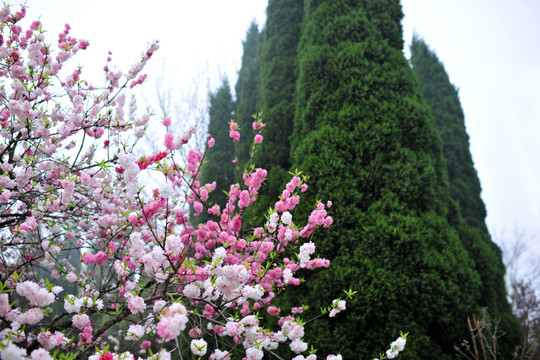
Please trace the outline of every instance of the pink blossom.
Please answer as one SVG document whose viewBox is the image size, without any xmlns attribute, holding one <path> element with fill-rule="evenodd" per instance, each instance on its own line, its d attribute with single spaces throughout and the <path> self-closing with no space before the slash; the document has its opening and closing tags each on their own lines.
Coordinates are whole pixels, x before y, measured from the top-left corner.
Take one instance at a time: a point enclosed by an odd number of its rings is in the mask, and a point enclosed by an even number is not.
<svg viewBox="0 0 540 360">
<path fill-rule="evenodd" d="M 131 296 L 128 302 L 128 306 L 130 310 L 133 314 L 140 313 L 144 313 L 145 309 L 146 311 L 146 306 L 145 302 L 143 298 L 139 296 Z"/>
<path fill-rule="evenodd" d="M 0 316 L 5 317 L 7 313 L 11 310 L 11 308 L 8 295 L 7 293 L 3 293 L 1 294 L 0 295 Z"/>
<path fill-rule="evenodd" d="M 239 208 L 244 208 L 248 206 L 250 202 L 250 196 L 248 191 L 247 190 L 243 190 L 240 194 L 238 204 Z"/>
<path fill-rule="evenodd" d="M 164 140 L 164 144 L 166 147 L 168 149 L 172 151 L 176 149 L 176 146 L 174 142 L 174 135 L 171 133 L 166 133 L 165 136 Z"/>
<path fill-rule="evenodd" d="M 90 324 L 90 319 L 88 315 L 86 314 L 81 314 L 83 315 L 75 314 L 72 319 L 73 327 L 83 330 L 84 328 Z"/>
<path fill-rule="evenodd" d="M 53 360 L 48 351 L 44 349 L 36 349 L 31 352 L 31 359 L 34 360 Z"/>
<path fill-rule="evenodd" d="M 60 345 L 65 341 L 67 340 L 63 334 L 59 332 L 56 332 L 53 334 L 48 331 L 44 332 L 39 333 L 37 338 L 39 343 L 43 346 L 43 348 L 47 350 L 51 350 Z"/>
<path fill-rule="evenodd" d="M 251 348 L 246 349 L 246 356 L 247 360 L 260 360 L 263 358 L 264 354 L 261 350 L 254 347 L 249 347 Z"/>
<path fill-rule="evenodd" d="M 266 125 L 260 121 L 254 121 L 253 123 L 252 121 L 252 126 L 253 130 L 260 130 Z"/>
<path fill-rule="evenodd" d="M 179 331 L 178 328 L 177 324 L 173 318 L 167 317 L 163 317 L 158 323 L 156 328 L 157 332 L 158 335 L 162 338 L 168 340 L 176 338 L 180 333 L 180 329 Z"/>
<path fill-rule="evenodd" d="M 243 324 L 234 321 L 230 321 L 226 323 L 225 327 L 227 334 L 231 337 L 240 336 L 244 330 L 244 328 Z"/>
<path fill-rule="evenodd" d="M 191 342 L 190 348 L 193 354 L 199 356 L 204 356 L 206 353 L 208 349 L 206 341 L 202 339 L 193 339 Z"/>
<path fill-rule="evenodd" d="M 298 354 L 303 352 L 307 350 L 308 344 L 298 339 L 294 339 L 289 345 L 291 350 L 292 351 Z"/>
<path fill-rule="evenodd" d="M 219 350 L 220 349 L 216 349 L 210 356 L 209 360 L 230 360 L 230 356 L 228 352 Z"/>
<path fill-rule="evenodd" d="M 189 332 L 189 336 L 192 338 L 197 338 L 201 335 L 202 331 L 201 332 L 200 328 L 192 328 Z"/>
<path fill-rule="evenodd" d="M 188 321 L 187 310 L 184 305 L 178 303 L 174 303 L 169 307 L 165 313 L 161 318 L 156 327 L 158 335 L 164 339 L 168 340 L 176 338 L 185 328 Z"/>
<path fill-rule="evenodd" d="M 144 205 L 143 213 L 145 218 L 148 219 L 152 218 L 161 208 L 165 205 L 166 201 L 164 198 L 162 198 L 159 200 L 152 201 L 145 206 Z"/>
<path fill-rule="evenodd" d="M 242 224 L 242 219 L 239 215 L 235 215 L 232 221 L 232 227 L 233 231 L 238 232 L 241 230 Z"/>
<path fill-rule="evenodd" d="M 239 129 L 237 123 L 236 123 L 233 121 L 231 121 L 230 124 L 229 128 L 230 128 L 229 136 L 234 139 L 234 140 L 239 141 L 240 137 L 240 133 L 238 131 Z"/>
<path fill-rule="evenodd" d="M 35 218 L 33 217 L 29 217 L 20 225 L 19 230 L 20 230 L 24 232 L 30 232 L 36 229 L 37 227 L 37 223 Z"/>
<path fill-rule="evenodd" d="M 199 202 L 197 201 L 193 203 L 193 207 L 195 211 L 195 216 L 199 216 L 203 209 L 203 205 Z"/>
<path fill-rule="evenodd" d="M 0 195 L 0 201 L 5 202 L 7 202 L 10 198 L 12 193 L 11 192 L 9 189 L 4 189 Z"/>
<path fill-rule="evenodd" d="M 44 307 L 50 305 L 54 300 L 54 295 L 50 293 L 45 289 L 40 287 L 36 283 L 29 281 L 25 281 L 25 282 L 17 284 L 16 289 L 18 294 L 25 297 L 33 304 L 40 307 Z"/>
<path fill-rule="evenodd" d="M 25 359 L 27 354 L 26 349 L 18 347 L 10 341 L 8 339 L 8 342 L 4 347 L 0 348 L 0 358 L 7 360 L 12 360 Z"/>
<path fill-rule="evenodd" d="M 95 255 L 87 253 L 85 253 L 82 257 L 81 255 L 81 260 L 84 264 L 89 265 L 95 262 Z"/>
<path fill-rule="evenodd" d="M 201 188 L 199 192 L 200 199 L 203 201 L 207 201 L 208 199 L 209 194 L 207 189 L 205 188 Z"/>
<path fill-rule="evenodd" d="M 40 21 L 39 21 L 36 20 L 31 23 L 30 28 L 34 30 L 38 30 L 41 24 Z"/>
<path fill-rule="evenodd" d="M 110 255 L 103 252 L 104 251 L 99 251 L 95 256 L 94 260 L 97 265 L 103 265 L 105 262 L 110 256 Z"/>
<path fill-rule="evenodd" d="M 32 308 L 17 317 L 17 321 L 21 324 L 28 324 L 33 325 L 39 323 L 44 317 L 43 310 L 39 308 Z"/>
<path fill-rule="evenodd" d="M 280 309 L 276 307 L 272 306 L 269 306 L 267 309 L 267 311 L 270 315 L 275 316 L 279 315 L 280 311 Z"/>
<path fill-rule="evenodd" d="M 329 314 L 329 317 L 334 317 L 340 312 L 346 309 L 346 301 L 344 300 L 334 299 L 332 303 L 332 308 Z"/>
<path fill-rule="evenodd" d="M 130 325 L 128 329 L 126 339 L 129 340 L 137 340 L 141 338 L 145 334 L 145 330 L 144 327 L 138 324 L 133 324 L 135 325 Z"/>
<path fill-rule="evenodd" d="M 5 20 L 9 34 L 0 39 L 0 58 L 10 66 L 0 74 L 9 85 L 3 89 L 4 107 L 0 112 L 0 123 L 6 143 L 19 136 L 24 142 L 0 164 L 0 200 L 4 215 L 12 227 L 6 228 L 3 241 L 15 249 L 6 266 L 16 268 L 22 264 L 30 268 L 20 276 L 7 280 L 5 293 L 0 294 L 0 316 L 6 328 L 0 357 L 31 358 L 35 360 L 51 359 L 53 351 L 70 352 L 103 346 L 112 341 L 110 351 L 99 349 L 90 357 L 102 360 L 133 356 L 116 354 L 111 334 L 120 339 L 141 342 L 141 350 L 149 349 L 153 343 L 142 338 L 156 335 L 161 344 L 179 337 L 186 328 L 192 315 L 192 352 L 206 356 L 208 345 L 200 338 L 205 328 L 217 337 L 230 337 L 219 343 L 238 344 L 237 349 L 244 349 L 246 360 L 262 360 L 264 351 L 275 349 L 279 342 L 291 341 L 292 351 L 303 351 L 303 328 L 291 316 L 280 322 L 282 329 L 275 333 L 264 327 L 253 313 L 263 311 L 278 317 L 280 310 L 271 303 L 286 284 L 300 284 L 300 279 L 293 276 L 303 266 L 307 269 L 328 266 L 328 259 L 313 259 L 311 247 L 303 244 L 296 260 L 283 257 L 295 252 L 287 247 L 302 236 L 309 236 L 317 227 L 328 226 L 333 222 L 321 202 L 302 231 L 293 227 L 291 210 L 299 203 L 300 195 L 307 187 L 298 176 L 294 176 L 283 191 L 265 226 L 243 233 L 253 226 L 245 211 L 257 198 L 268 171 L 249 168 L 242 178 L 243 183 L 231 185 L 228 201 L 221 206 L 208 203 L 209 196 L 216 188 L 216 182 L 202 185 L 198 177 L 203 164 L 204 151 L 187 150 L 186 165 L 170 154 L 187 143 L 196 131 L 192 126 L 181 136 L 173 136 L 171 118 L 163 117 L 163 151 L 155 152 L 135 144 L 149 126 L 151 110 L 139 112 L 134 99 L 127 104 L 122 77 L 132 87 L 145 81 L 144 66 L 158 48 L 157 43 L 151 45 L 126 73 L 114 69 L 109 55 L 104 71 L 104 86 L 98 89 L 86 81 L 80 68 L 63 66 L 75 53 L 88 47 L 88 41 L 71 36 L 68 24 L 58 38 L 58 48 L 51 57 L 39 22 L 32 22 L 26 31 L 16 22 L 24 16 L 24 9 L 12 15 L 7 8 L 0 10 L 0 18 Z M 102 322 L 105 300 L 109 312 L 126 310 L 134 315 L 123 333 L 93 334 L 92 321 Z M 65 334 L 49 331 L 44 316 L 55 302 L 62 303 L 68 324 Z M 73 245 L 87 253 L 81 254 L 82 271 L 70 266 L 65 256 Z M 198 216 L 206 209 L 213 220 L 194 225 L 186 210 L 190 205 Z M 54 283 L 64 278 L 76 287 L 76 295 L 60 296 L 62 289 Z M 258 116 L 252 126 L 256 133 L 253 140 L 257 145 L 263 141 L 263 125 Z M 32 349 L 42 347 L 29 355 L 9 342 L 34 342 Z M 240 128 L 231 120 L 228 132 L 235 142 L 240 140 Z M 208 357 L 212 360 L 230 360 L 228 352 L 217 349 Z M 37 266 L 46 270 L 43 278 L 27 281 Z M 37 242 L 27 233 L 44 230 L 42 241 Z M 159 177 L 153 192 L 147 180 L 155 174 Z M 109 259 L 111 271 L 94 270 L 96 266 L 106 266 Z M 215 139 L 208 134 L 208 148 L 215 146 Z M 165 360 L 172 356 L 164 350 L 158 354 Z M 81 144 L 79 136 L 94 137 Z M 179 296 L 182 303 L 169 303 Z M 233 321 L 231 314 L 240 314 Z"/>
<path fill-rule="evenodd" d="M 234 130 L 233 130 L 229 132 L 229 136 L 235 140 L 235 141 L 239 142 L 240 140 L 240 133 L 238 131 Z"/>
<path fill-rule="evenodd" d="M 339 355 L 328 355 L 326 359 L 327 360 L 342 360 L 342 356 L 338 354 Z"/>
</svg>

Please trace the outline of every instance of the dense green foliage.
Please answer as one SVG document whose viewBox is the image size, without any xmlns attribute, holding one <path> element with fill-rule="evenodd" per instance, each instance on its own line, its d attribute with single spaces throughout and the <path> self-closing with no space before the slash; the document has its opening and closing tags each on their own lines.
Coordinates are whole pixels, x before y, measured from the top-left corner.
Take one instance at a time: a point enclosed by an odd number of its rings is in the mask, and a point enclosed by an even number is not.
<svg viewBox="0 0 540 360">
<path fill-rule="evenodd" d="M 232 96 L 229 81 L 225 79 L 219 89 L 214 93 L 210 95 L 209 120 L 209 125 L 208 132 L 214 137 L 215 143 L 214 147 L 208 150 L 205 158 L 206 162 L 203 168 L 200 178 L 201 185 L 208 183 L 216 182 L 216 189 L 209 196 L 209 202 L 217 204 L 223 209 L 226 203 L 227 199 L 225 192 L 229 191 L 230 187 L 235 181 L 235 167 L 232 162 L 235 156 L 235 149 L 233 141 L 229 136 L 229 122 L 233 118 L 235 105 Z M 205 209 L 197 220 L 199 222 L 207 221 L 210 218 Z"/>
<path fill-rule="evenodd" d="M 258 83 L 260 70 L 259 67 L 259 57 L 262 39 L 262 35 L 259 31 L 256 23 L 252 23 L 247 32 L 245 41 L 243 43 L 242 65 L 238 75 L 238 79 L 235 87 L 236 95 L 236 110 L 235 119 L 240 128 L 241 140 L 238 146 L 238 155 L 241 168 L 245 167 L 248 161 L 254 134 L 252 127 L 253 117 L 251 116 L 259 111 L 259 87 Z M 237 181 L 241 180 L 237 177 Z"/>
<path fill-rule="evenodd" d="M 266 211 L 268 206 L 277 200 L 277 196 L 286 182 L 291 178 L 288 172 L 291 164 L 289 155 L 290 151 L 289 138 L 293 130 L 294 107 L 294 97 L 297 67 L 297 48 L 300 35 L 303 13 L 303 0 L 270 0 L 266 9 L 267 17 L 265 27 L 263 31 L 263 40 L 260 58 L 260 106 L 265 124 L 264 139 L 257 154 L 256 161 L 257 167 L 262 167 L 268 170 L 266 186 L 261 189 L 255 212 L 257 215 L 261 215 Z"/>
<path fill-rule="evenodd" d="M 241 128 L 240 163 L 245 167 L 252 141 L 251 114 L 262 110 L 265 126 L 263 142 L 256 155 L 255 165 L 269 170 L 266 186 L 261 192 L 259 206 L 270 206 L 287 176 L 285 172 L 298 168 L 310 177 L 310 188 L 295 216 L 295 222 L 302 223 L 317 200 L 332 200 L 334 204 L 330 211 L 335 222 L 331 229 L 315 239 L 318 254 L 331 260 L 331 271 L 310 274 L 305 287 L 289 289 L 279 304 L 285 309 L 300 304 L 310 304 L 312 312 L 304 315 L 305 320 L 328 305 L 346 289 L 358 290 L 358 295 L 336 319 L 323 317 L 307 325 L 307 341 L 319 348 L 319 354 L 340 353 L 346 358 L 369 358 L 384 350 L 401 330 L 411 332 L 405 356 L 409 359 L 449 359 L 455 355 L 454 346 L 469 337 L 465 318 L 487 306 L 491 315 L 501 316 L 504 330 L 516 336 L 506 336 L 505 351 L 520 338 L 505 297 L 504 273 L 499 250 L 489 237 L 485 224 L 485 208 L 480 197 L 480 186 L 471 159 L 457 93 L 446 77 L 446 85 L 432 85 L 437 94 L 451 91 L 438 101 L 445 106 L 441 111 L 447 115 L 437 113 L 403 55 L 402 10 L 398 0 L 293 0 L 270 0 L 267 9 L 267 21 L 261 34 L 254 23 L 248 31 L 236 90 L 237 98 L 236 118 Z M 458 116 L 447 130 L 441 130 L 439 121 L 447 121 L 448 116 Z M 259 216 L 267 209 L 260 207 L 254 211 Z M 447 132 L 456 136 L 447 140 Z M 431 108 L 426 105 L 422 92 Z"/>
<path fill-rule="evenodd" d="M 307 293 L 296 294 L 297 298 L 317 309 L 328 304 L 343 289 L 351 287 L 360 292 L 338 319 L 322 318 L 309 326 L 310 340 L 323 352 L 341 352 L 345 358 L 369 358 L 385 348 L 402 330 L 411 332 L 406 355 L 408 359 L 449 358 L 454 354 L 454 346 L 467 336 L 465 317 L 476 310 L 480 279 L 456 229 L 451 226 L 457 216 L 451 204 L 440 139 L 435 129 L 429 110 L 421 98 L 414 76 L 402 53 L 401 8 L 398 0 L 376 1 L 343 1 L 319 0 L 305 2 L 303 31 L 298 52 L 299 62 L 294 129 L 291 152 L 294 166 L 309 174 L 312 192 L 308 206 L 320 198 L 333 200 L 332 213 L 335 222 L 331 230 L 316 239 L 319 254 L 332 260 L 331 270 L 309 278 Z"/>
<path fill-rule="evenodd" d="M 487 308 L 490 315 L 495 319 L 501 317 L 501 331 L 506 334 L 498 342 L 503 345 L 501 351 L 508 359 L 515 346 L 520 343 L 519 322 L 513 317 L 511 309 L 506 297 L 504 277 L 505 271 L 501 251 L 491 239 L 485 223 L 486 211 L 481 196 L 481 185 L 474 166 L 469 148 L 469 139 L 465 126 L 464 114 L 459 99 L 457 91 L 451 83 L 443 65 L 422 39 L 414 36 L 411 46 L 411 63 L 419 82 L 420 89 L 426 102 L 430 106 L 437 129 L 443 141 L 443 148 L 449 180 L 451 197 L 457 202 L 463 221 L 460 231 L 471 256 L 476 262 L 476 268 L 482 279 L 480 305 Z"/>
</svg>

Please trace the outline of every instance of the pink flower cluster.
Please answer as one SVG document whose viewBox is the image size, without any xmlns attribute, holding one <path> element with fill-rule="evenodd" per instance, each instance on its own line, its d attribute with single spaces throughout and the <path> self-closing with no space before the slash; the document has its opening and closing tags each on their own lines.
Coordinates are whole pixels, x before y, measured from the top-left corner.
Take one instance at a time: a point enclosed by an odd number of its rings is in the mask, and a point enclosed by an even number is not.
<svg viewBox="0 0 540 360">
<path fill-rule="evenodd" d="M 170 340 L 176 338 L 186 327 L 188 320 L 188 312 L 185 306 L 179 303 L 175 303 L 170 306 L 164 311 L 162 316 L 156 327 L 158 335 L 164 339 Z"/>
<path fill-rule="evenodd" d="M 346 308 L 346 300 L 336 299 L 332 302 L 332 308 L 329 314 L 329 317 L 334 317 L 340 312 L 345 310 Z"/>
<path fill-rule="evenodd" d="M 316 229 L 330 226 L 333 220 L 326 212 L 332 203 L 319 203 L 305 224 L 295 224 L 293 214 L 308 186 L 298 171 L 271 205 L 267 225 L 252 230 L 247 217 L 267 176 L 267 171 L 259 168 L 245 171 L 240 182 L 231 186 L 225 204 L 209 203 L 209 194 L 216 189 L 216 183 L 201 184 L 199 177 L 206 153 L 195 150 L 180 152 L 195 132 L 194 126 L 180 136 L 174 134 L 168 116 L 160 121 L 168 129 L 158 150 L 152 152 L 136 143 L 156 121 L 151 111 L 138 112 L 135 99 L 128 91 L 147 79 L 142 70 L 159 46 L 156 41 L 125 74 L 108 63 L 104 66 L 104 84 L 95 87 L 84 80 L 82 68 L 68 69 L 66 64 L 74 54 L 88 47 L 88 42 L 71 37 L 69 25 L 60 34 L 56 48 L 46 44 L 40 22 L 33 22 L 25 32 L 18 23 L 26 14 L 25 8 L 15 14 L 6 6 L 0 11 L 0 76 L 0 101 L 4 102 L 0 110 L 0 209 L 4 226 L 0 231 L 0 249 L 4 260 L 0 266 L 0 354 L 2 358 L 29 358 L 26 349 L 30 346 L 40 348 L 30 353 L 32 359 L 50 359 L 55 348 L 72 357 L 88 357 L 92 360 L 136 359 L 127 349 L 138 348 L 150 359 L 170 360 L 167 342 L 180 340 L 185 331 L 193 339 L 182 345 L 196 356 L 208 356 L 212 360 L 230 360 L 239 350 L 245 359 L 259 360 L 280 346 L 289 348 L 295 355 L 294 360 L 313 360 L 314 355 L 303 356 L 309 345 L 304 341 L 303 308 L 293 307 L 291 314 L 272 305 L 276 296 L 290 285 L 300 285 L 301 272 L 329 266 L 329 260 L 317 258 L 315 244 L 308 239 Z M 264 123 L 258 115 L 253 123 L 255 148 L 262 142 Z M 274 330 L 254 314 L 262 311 L 280 318 Z M 208 345 L 216 338 L 224 338 L 218 344 L 235 344 L 234 353 Z M 233 142 L 240 142 L 239 125 L 232 120 L 228 130 Z M 205 210 L 213 216 L 211 220 L 198 223 L 194 220 Z M 68 281 L 70 286 L 61 297 L 63 289 L 53 284 L 59 279 Z M 210 135 L 206 151 L 213 151 L 214 140 Z M 339 301 L 333 309 L 342 311 L 346 306 Z M 122 322 L 123 327 L 115 327 L 114 321 Z"/>
<path fill-rule="evenodd" d="M 229 129 L 230 127 L 229 135 L 231 138 L 238 142 L 240 141 L 240 137 L 239 128 L 236 122 L 232 121 L 230 123 Z"/>
<path fill-rule="evenodd" d="M 16 291 L 19 295 L 24 297 L 28 299 L 30 303 L 36 306 L 41 307 L 45 307 L 53 303 L 55 299 L 54 294 L 41 287 L 37 284 L 33 282 L 29 281 L 24 281 L 16 285 Z"/>
<path fill-rule="evenodd" d="M 102 251 L 100 251 L 95 254 L 85 253 L 81 258 L 81 260 L 84 264 L 89 265 L 93 263 L 94 263 L 101 266 L 102 265 L 110 258 L 110 255 Z"/>
</svg>

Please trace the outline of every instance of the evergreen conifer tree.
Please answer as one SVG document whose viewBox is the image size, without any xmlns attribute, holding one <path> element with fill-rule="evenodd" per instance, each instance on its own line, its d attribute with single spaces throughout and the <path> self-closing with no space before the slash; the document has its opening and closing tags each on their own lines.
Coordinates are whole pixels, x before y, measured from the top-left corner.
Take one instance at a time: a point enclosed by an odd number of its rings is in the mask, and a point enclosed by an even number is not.
<svg viewBox="0 0 540 360">
<path fill-rule="evenodd" d="M 336 294 L 350 287 L 359 294 L 336 319 L 322 318 L 310 325 L 311 341 L 323 352 L 340 352 L 344 358 L 368 358 L 383 348 L 403 330 L 411 333 L 406 355 L 408 359 L 451 359 L 455 348 L 467 335 L 463 320 L 476 309 L 480 279 L 469 256 L 452 224 L 457 216 L 452 209 L 440 139 L 435 129 L 429 110 L 421 98 L 414 76 L 402 52 L 401 8 L 398 0 L 339 1 L 329 0 L 307 0 L 299 49 L 299 72 L 296 91 L 296 107 L 291 152 L 294 166 L 310 175 L 311 203 L 305 204 L 307 209 L 318 199 L 332 200 L 336 205 L 330 209 L 335 222 L 331 230 L 317 238 L 318 253 L 331 260 L 331 271 L 319 273 L 310 279 L 308 293 L 296 293 L 296 300 L 316 308 L 328 306 Z"/>
<path fill-rule="evenodd" d="M 456 201 L 463 221 L 460 227 L 460 233 L 472 258 L 476 261 L 476 268 L 482 279 L 480 306 L 486 307 L 493 320 L 501 319 L 499 335 L 506 334 L 498 340 L 503 358 L 509 358 L 515 347 L 521 343 L 520 329 L 518 321 L 513 315 L 506 296 L 504 275 L 505 269 L 500 249 L 492 240 L 485 224 L 486 210 L 481 195 L 481 187 L 469 148 L 469 139 L 465 126 L 465 121 L 457 90 L 451 83 L 443 65 L 422 39 L 414 36 L 411 45 L 411 64 L 418 79 L 421 92 L 433 115 L 437 129 L 443 141 L 443 149 L 449 181 L 451 197 Z"/>
<path fill-rule="evenodd" d="M 263 215 L 268 205 L 278 200 L 276 196 L 290 177 L 287 173 L 290 168 L 290 149 L 289 138 L 292 132 L 295 107 L 294 101 L 297 67 L 297 48 L 302 24 L 304 0 L 269 0 L 266 12 L 267 16 L 263 33 L 263 42 L 260 58 L 260 109 L 265 126 L 264 139 L 256 156 L 256 165 L 269 170 L 265 186 L 261 189 L 255 211 L 260 223 L 264 219 Z"/>
<path fill-rule="evenodd" d="M 243 43 L 243 49 L 242 62 L 235 88 L 236 94 L 236 112 L 235 119 L 240 128 L 241 140 L 238 145 L 238 155 L 240 168 L 243 169 L 247 164 L 249 157 L 254 134 L 252 127 L 253 118 L 252 115 L 260 111 L 258 107 L 259 97 L 259 73 L 260 75 L 259 63 L 260 49 L 262 40 L 262 36 L 258 29 L 258 25 L 253 22 L 247 32 L 245 41 Z M 241 180 L 238 177 L 237 181 Z"/>
<path fill-rule="evenodd" d="M 228 192 L 231 184 L 235 182 L 234 174 L 235 168 L 232 162 L 235 156 L 235 149 L 233 141 L 228 135 L 229 122 L 234 117 L 234 103 L 231 92 L 229 82 L 226 78 L 215 93 L 210 94 L 209 121 L 208 132 L 214 137 L 215 143 L 214 147 L 208 150 L 205 157 L 206 163 L 203 168 L 200 178 L 201 185 L 208 183 L 216 182 L 216 189 L 209 194 L 209 202 L 217 204 L 223 209 L 228 198 L 224 192 Z M 197 221 L 202 222 L 210 218 L 205 208 Z"/>
</svg>

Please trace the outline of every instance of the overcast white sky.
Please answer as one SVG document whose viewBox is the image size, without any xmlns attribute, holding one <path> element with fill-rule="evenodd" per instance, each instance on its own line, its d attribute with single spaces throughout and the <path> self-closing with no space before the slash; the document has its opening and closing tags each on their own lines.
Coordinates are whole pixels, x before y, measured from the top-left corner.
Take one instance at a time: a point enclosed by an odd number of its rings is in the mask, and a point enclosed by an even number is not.
<svg viewBox="0 0 540 360">
<path fill-rule="evenodd" d="M 405 17 L 403 22 L 405 42 L 410 43 L 414 29 L 435 51 L 444 64 L 452 82 L 459 88 L 461 102 L 465 112 L 473 157 L 483 188 L 483 197 L 488 210 L 488 225 L 493 233 L 511 235 L 515 228 L 540 235 L 540 192 L 537 185 L 540 174 L 540 93 L 538 89 L 540 82 L 540 1 L 534 0 L 402 0 Z M 29 19 L 40 17 L 48 31 L 48 38 L 52 43 L 65 22 L 71 23 L 73 35 L 89 39 L 91 45 L 87 53 L 78 57 L 86 72 L 96 79 L 105 62 L 108 50 L 113 50 L 113 61 L 126 70 L 153 39 L 160 39 L 161 47 L 157 57 L 166 62 L 154 61 L 147 73 L 151 76 L 161 73 L 178 88 L 189 86 L 194 75 L 206 70 L 215 75 L 227 75 L 234 85 L 240 64 L 243 38 L 251 21 L 255 20 L 260 24 L 264 24 L 266 0 L 155 0 L 151 2 L 139 0 L 46 0 L 27 0 Z"/>
</svg>

